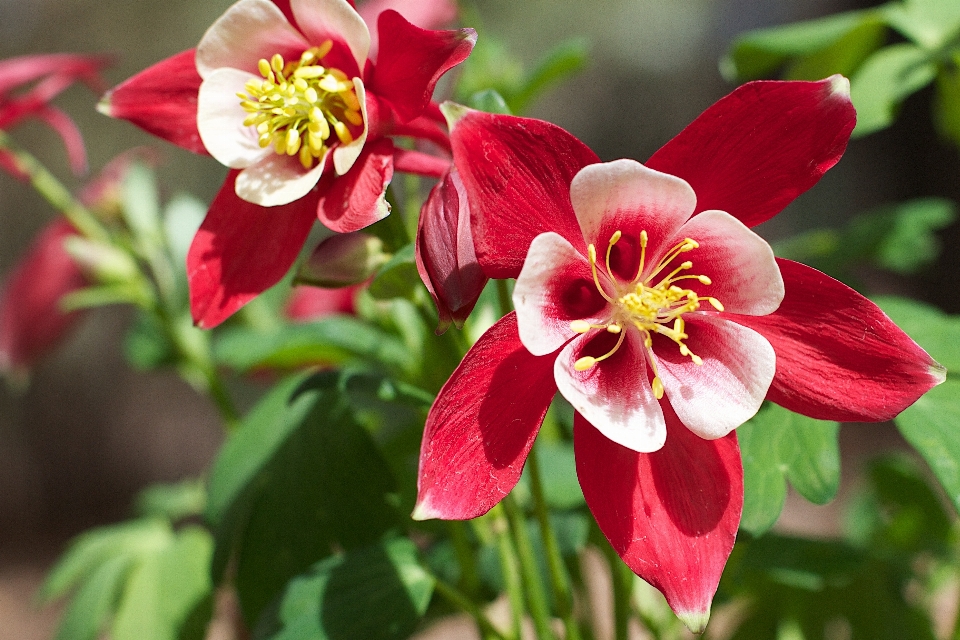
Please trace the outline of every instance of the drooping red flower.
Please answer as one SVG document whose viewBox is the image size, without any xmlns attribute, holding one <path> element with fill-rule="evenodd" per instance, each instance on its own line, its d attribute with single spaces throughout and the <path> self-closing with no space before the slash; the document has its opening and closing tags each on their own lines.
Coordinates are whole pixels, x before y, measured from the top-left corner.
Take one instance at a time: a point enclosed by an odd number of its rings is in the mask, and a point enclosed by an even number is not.
<svg viewBox="0 0 960 640">
<path fill-rule="evenodd" d="M 59 305 L 63 296 L 87 286 L 87 278 L 63 245 L 67 239 L 78 235 L 73 226 L 62 217 L 47 226 L 36 238 L 21 260 L 7 276 L 0 297 L 0 373 L 17 378 L 25 378 L 34 364 L 60 342 L 82 316 L 82 312 L 64 312 Z"/>
<path fill-rule="evenodd" d="M 34 118 L 50 126 L 63 140 L 71 166 L 77 174 L 85 172 L 87 167 L 85 147 L 79 131 L 71 119 L 62 111 L 51 105 L 53 99 L 75 82 L 81 81 L 96 91 L 102 91 L 103 82 L 99 74 L 110 60 L 103 56 L 75 54 L 41 54 L 21 56 L 0 61 L 0 129 L 8 130 L 27 119 Z M 13 156 L 4 150 L 0 150 L 0 166 L 16 177 L 23 178 L 24 174 Z"/>
<path fill-rule="evenodd" d="M 110 116 L 123 118 L 192 151 L 208 153 L 233 170 L 206 217 L 187 258 L 194 320 L 203 327 L 213 327 L 283 276 L 295 260 L 315 217 L 333 231 L 348 232 L 368 226 L 390 213 L 384 194 L 395 169 L 438 175 L 438 162 L 409 151 L 397 152 L 388 136 L 407 135 L 448 145 L 436 107 L 430 101 L 435 84 L 445 72 L 468 57 L 477 36 L 473 30 L 430 31 L 414 25 L 392 9 L 376 11 L 379 38 L 376 56 L 370 55 L 371 39 L 367 24 L 347 0 L 239 0 L 209 29 L 194 52 L 184 52 L 158 64 L 113 89 L 100 106 Z"/>
<path fill-rule="evenodd" d="M 774 258 L 769 246 L 748 228 L 772 217 L 838 161 L 856 121 L 846 80 L 838 76 L 819 82 L 760 82 L 744 85 L 715 104 L 644 164 L 623 160 L 604 164 L 573 136 L 548 123 L 447 106 L 455 162 L 468 194 L 478 259 L 487 276 L 518 278 L 513 298 L 517 311 L 504 317 L 477 342 L 439 394 L 427 420 L 421 453 L 416 518 L 464 519 L 484 514 L 515 486 L 546 411 L 557 389 L 575 407 L 574 438 L 578 475 L 587 503 L 606 537 L 632 570 L 662 591 L 673 609 L 693 631 L 702 630 L 740 519 L 744 480 L 734 429 L 752 416 L 766 397 L 800 413 L 824 419 L 872 421 L 890 419 L 943 379 L 943 369 L 863 296 L 807 266 Z"/>
</svg>

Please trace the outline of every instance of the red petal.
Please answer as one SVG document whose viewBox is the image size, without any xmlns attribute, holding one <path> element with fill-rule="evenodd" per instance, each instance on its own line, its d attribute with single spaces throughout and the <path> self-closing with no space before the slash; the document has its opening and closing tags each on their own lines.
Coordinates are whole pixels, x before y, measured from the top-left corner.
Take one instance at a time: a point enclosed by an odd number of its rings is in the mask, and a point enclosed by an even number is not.
<svg viewBox="0 0 960 640">
<path fill-rule="evenodd" d="M 411 173 L 423 176 L 441 178 L 451 169 L 451 160 L 413 150 L 396 149 L 393 158 L 394 170 L 401 172 Z"/>
<path fill-rule="evenodd" d="M 943 381 L 943 368 L 901 330 L 874 304 L 847 286 L 812 268 L 788 260 L 777 259 L 785 284 L 785 297 L 778 310 L 768 316 L 724 315 L 728 319 L 755 329 L 771 343 L 776 353 L 776 374 L 767 398 L 788 409 L 818 419 L 838 421 L 883 421 L 893 418 L 929 389 Z"/>
<path fill-rule="evenodd" d="M 482 515 L 494 506 L 515 486 L 521 475 L 523 465 L 556 390 L 552 375 L 553 357 L 532 357 L 521 344 L 517 331 L 515 314 L 510 313 L 490 328 L 471 349 L 440 392 L 427 417 L 420 457 L 417 504 L 413 518 L 468 519 Z"/>
<path fill-rule="evenodd" d="M 849 95 L 849 83 L 839 75 L 817 82 L 759 81 L 745 84 L 713 105 L 651 157 L 646 164 L 651 168 L 680 177 L 690 183 L 697 195 L 697 212 L 716 208 L 730 213 L 748 226 L 754 226 L 772 217 L 817 181 L 843 154 L 856 117 Z"/>
<path fill-rule="evenodd" d="M 395 11 L 387 10 L 380 15 L 378 23 L 379 45 L 383 52 L 376 65 L 369 85 L 370 91 L 390 103 L 403 122 L 410 121 L 423 113 L 432 96 L 436 83 L 444 73 L 467 58 L 476 42 L 476 31 L 469 29 L 435 31 L 425 30 L 413 25 Z"/>
<path fill-rule="evenodd" d="M 386 217 L 391 209 L 385 198 L 385 192 L 393 176 L 393 143 L 388 139 L 381 139 L 366 146 L 357 160 L 347 173 L 338 177 L 331 171 L 325 171 L 321 178 L 318 190 L 322 195 L 319 201 L 317 214 L 321 222 L 331 230 L 342 233 L 352 232 L 366 227 Z"/>
<path fill-rule="evenodd" d="M 56 131 L 63 141 L 72 170 L 77 175 L 85 174 L 87 170 L 87 156 L 81 132 L 71 118 L 63 112 L 56 108 L 47 106 L 37 111 L 35 116 Z"/>
<path fill-rule="evenodd" d="M 10 175 L 19 180 L 26 181 L 30 181 L 30 175 L 20 163 L 16 156 L 6 150 L 0 149 L 0 170 L 6 171 Z"/>
<path fill-rule="evenodd" d="M 574 439 L 578 476 L 586 501 L 604 534 L 625 563 L 638 575 L 661 591 L 672 608 L 694 632 L 699 632 L 706 623 L 723 568 L 733 546 L 741 514 L 743 497 L 743 478 L 739 450 L 734 432 L 718 440 L 707 441 L 696 436 L 682 425 L 666 402 L 662 402 L 667 423 L 667 440 L 663 448 L 654 453 L 638 453 L 610 441 L 580 415 L 575 414 Z"/>
<path fill-rule="evenodd" d="M 190 285 L 191 309 L 195 323 L 204 328 L 211 328 L 219 324 L 245 304 L 281 279 L 293 264 L 312 226 L 316 209 L 316 197 L 307 196 L 288 205 L 266 208 L 240 199 L 235 192 L 236 171 L 231 171 L 213 202 L 191 245 L 187 259 L 187 272 Z"/>
<path fill-rule="evenodd" d="M 488 279 L 483 275 L 476 258 L 470 225 L 466 195 L 459 175 L 452 170 L 442 182 L 435 186 L 423 206 L 419 220 L 416 244 L 416 262 L 419 273 L 437 307 L 439 315 L 439 332 L 445 331 L 452 320 L 460 329 L 473 309 Z"/>
<path fill-rule="evenodd" d="M 411 23 L 424 29 L 436 29 L 447 25 L 455 20 L 457 15 L 457 6 L 453 0 L 369 0 L 359 7 L 358 12 L 370 29 L 371 41 L 370 51 L 368 57 L 373 60 L 377 60 L 378 40 L 375 28 L 380 14 L 389 9 L 395 10 Z"/>
<path fill-rule="evenodd" d="M 64 248 L 66 238 L 77 235 L 75 229 L 62 217 L 46 227 L 35 240 L 25 255 L 9 275 L 0 297 L 0 372 L 24 372 L 61 340 L 82 314 L 77 312 L 65 313 L 58 307 L 62 297 L 87 285 L 86 279 L 77 265 Z"/>
<path fill-rule="evenodd" d="M 0 96 L 21 85 L 48 75 L 65 76 L 81 80 L 96 90 L 103 84 L 98 72 L 110 63 L 111 59 L 107 56 L 57 53 L 57 54 L 24 55 L 0 61 Z"/>
<path fill-rule="evenodd" d="M 272 0 L 282 12 L 290 24 L 299 28 L 296 21 L 291 7 L 290 0 Z"/>
<path fill-rule="evenodd" d="M 360 289 L 360 285 L 340 288 L 325 288 L 310 286 L 300 286 L 294 287 L 284 309 L 284 315 L 289 319 L 295 322 L 311 322 L 330 315 L 339 314 L 355 314 L 355 297 Z"/>
<path fill-rule="evenodd" d="M 450 123 L 454 160 L 468 193 L 474 237 L 479 262 L 488 276 L 494 278 L 514 278 L 518 276 L 528 249 L 534 237 L 549 230 L 564 236 L 577 250 L 586 255 L 586 246 L 570 201 L 570 184 L 575 174 L 585 166 L 599 162 L 599 158 L 583 143 L 556 125 L 533 119 L 479 112 L 448 103 L 445 107 Z"/>
<path fill-rule="evenodd" d="M 109 116 L 127 120 L 150 133 L 198 154 L 208 154 L 197 131 L 197 97 L 201 81 L 195 65 L 195 51 L 191 49 L 175 55 L 148 68 L 109 91 L 102 99 L 98 109 Z"/>
</svg>

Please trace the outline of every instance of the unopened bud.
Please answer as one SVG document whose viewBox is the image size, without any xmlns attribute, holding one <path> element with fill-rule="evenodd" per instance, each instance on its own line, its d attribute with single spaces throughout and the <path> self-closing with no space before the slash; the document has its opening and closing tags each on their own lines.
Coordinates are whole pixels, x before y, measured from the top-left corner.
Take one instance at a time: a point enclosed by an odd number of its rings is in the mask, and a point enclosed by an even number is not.
<svg viewBox="0 0 960 640">
<path fill-rule="evenodd" d="M 297 276 L 297 281 L 301 283 L 330 288 L 343 287 L 361 283 L 370 278 L 391 257 L 383 250 L 383 242 L 377 237 L 361 232 L 335 235 L 321 242 L 307 261 L 302 264 Z"/>
</svg>

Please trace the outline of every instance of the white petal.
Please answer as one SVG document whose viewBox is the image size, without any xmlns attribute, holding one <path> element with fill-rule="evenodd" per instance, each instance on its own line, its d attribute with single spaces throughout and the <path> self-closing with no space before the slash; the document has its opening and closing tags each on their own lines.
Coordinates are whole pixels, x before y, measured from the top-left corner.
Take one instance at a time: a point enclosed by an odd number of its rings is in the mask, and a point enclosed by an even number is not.
<svg viewBox="0 0 960 640">
<path fill-rule="evenodd" d="M 675 241 L 679 242 L 688 237 L 698 241 L 699 248 L 684 254 L 684 259 L 694 262 L 690 273 L 709 276 L 711 285 L 702 285 L 694 280 L 683 280 L 683 287 L 692 289 L 702 296 L 712 296 L 721 302 L 726 311 L 751 315 L 767 315 L 778 308 L 784 297 L 784 283 L 772 250 L 766 241 L 726 212 L 711 210 L 696 215 L 679 230 Z"/>
<path fill-rule="evenodd" d="M 197 126 L 201 139 L 209 153 L 222 164 L 232 168 L 245 168 L 256 163 L 272 151 L 259 146 L 257 133 L 253 127 L 244 125 L 243 121 L 250 115 L 242 108 L 236 93 L 244 90 L 244 84 L 254 76 L 247 72 L 229 68 L 222 68 L 211 73 L 201 84 L 198 96 Z"/>
<path fill-rule="evenodd" d="M 354 77 L 353 81 L 357 97 L 360 103 L 363 122 L 363 130 L 360 136 L 347 145 L 337 145 L 333 152 L 333 165 L 337 175 L 343 175 L 348 172 L 360 155 L 368 135 L 368 119 L 364 86 L 361 79 Z"/>
<path fill-rule="evenodd" d="M 648 257 L 657 257 L 658 253 L 667 250 L 670 246 L 662 246 L 693 213 L 696 205 L 696 197 L 692 188 L 682 179 L 650 169 L 635 161 L 623 159 L 611 162 L 589 165 L 580 170 L 572 181 L 570 191 L 571 201 L 586 242 L 595 244 L 601 256 L 605 250 L 608 240 L 617 229 L 625 236 L 636 241 L 641 231 L 646 231 L 649 239 Z"/>
<path fill-rule="evenodd" d="M 667 397 L 681 421 L 696 434 L 707 439 L 720 438 L 748 420 L 758 411 L 775 374 L 776 358 L 773 348 L 767 340 L 751 329 L 715 316 L 695 312 L 684 315 L 688 337 L 685 341 L 691 352 L 702 358 L 703 364 L 698 366 L 688 357 L 682 356 L 675 342 L 655 335 L 654 347 L 659 373 Z"/>
<path fill-rule="evenodd" d="M 244 200 L 266 207 L 284 205 L 299 199 L 309 193 L 319 180 L 323 170 L 326 155 L 320 159 L 317 165 L 308 171 L 304 169 L 297 156 L 282 155 L 271 152 L 268 156 L 256 164 L 241 171 L 236 180 L 235 189 L 238 196 Z"/>
<path fill-rule="evenodd" d="M 362 74 L 363 72 L 370 47 L 370 34 L 367 26 L 359 15 L 346 0 L 291 0 L 291 7 L 298 24 L 310 41 L 315 44 L 320 44 L 328 38 L 341 41 L 347 45 L 357 62 L 358 68 Z"/>
<path fill-rule="evenodd" d="M 310 47 L 309 42 L 289 23 L 276 5 L 269 0 L 241 0 L 229 8 L 206 32 L 197 47 L 196 62 L 199 74 L 204 79 L 216 69 L 226 67 L 245 70 L 256 74 L 259 59 L 269 59 L 278 52 L 286 59 L 299 59 L 302 52 Z"/>
<path fill-rule="evenodd" d="M 637 452 L 652 452 L 660 449 L 666 440 L 666 427 L 663 412 L 647 379 L 647 369 L 642 339 L 637 331 L 629 327 L 629 333 L 617 353 L 586 371 L 576 371 L 573 364 L 583 355 L 602 355 L 589 349 L 583 350 L 593 336 L 589 335 L 574 340 L 561 351 L 555 363 L 554 376 L 560 392 L 582 416 L 609 439 Z"/>
<path fill-rule="evenodd" d="M 586 320 L 592 323 L 600 323 L 602 317 L 610 318 L 609 306 L 600 295 L 593 282 L 589 262 L 566 239 L 552 231 L 537 236 L 531 244 L 513 293 L 521 342 L 535 356 L 546 355 L 555 351 L 576 335 L 569 326 L 572 320 Z M 572 287 L 582 289 L 580 297 L 589 305 L 587 313 L 579 313 L 569 300 Z"/>
</svg>

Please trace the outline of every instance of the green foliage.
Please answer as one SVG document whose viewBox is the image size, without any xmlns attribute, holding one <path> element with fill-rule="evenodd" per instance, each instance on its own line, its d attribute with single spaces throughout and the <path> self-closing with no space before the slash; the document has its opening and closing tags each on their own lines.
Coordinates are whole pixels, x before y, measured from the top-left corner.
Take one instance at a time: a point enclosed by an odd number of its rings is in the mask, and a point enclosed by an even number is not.
<svg viewBox="0 0 960 640">
<path fill-rule="evenodd" d="M 212 575 L 221 576 L 231 556 L 235 557 L 235 584 L 245 617 L 252 625 L 289 580 L 338 549 L 350 550 L 374 543 L 389 530 L 399 525 L 398 515 L 390 500 L 396 486 L 389 467 L 365 430 L 357 423 L 355 412 L 336 372 L 314 376 L 297 376 L 281 382 L 260 401 L 221 450 L 212 468 L 206 517 L 216 531 L 216 552 Z"/>
<path fill-rule="evenodd" d="M 960 117 L 960 99 L 956 85 L 957 57 L 960 53 L 960 5 L 953 0 L 895 0 L 877 8 L 838 14 L 804 22 L 752 31 L 738 37 L 720 66 L 729 80 L 742 81 L 778 74 L 787 79 L 817 80 L 838 73 L 851 78 L 851 98 L 859 114 L 854 136 L 863 136 L 892 125 L 903 100 L 937 80 L 936 118 L 945 137 L 960 144 L 957 122 Z M 891 29 L 908 41 L 888 44 Z"/>
<path fill-rule="evenodd" d="M 188 526 L 175 532 L 166 521 L 158 518 L 147 518 L 126 523 L 92 530 L 77 539 L 48 577 L 41 594 L 47 599 L 59 597 L 74 589 L 76 594 L 68 606 L 57 635 L 57 640 L 94 640 L 107 630 L 112 640 L 201 640 L 212 611 L 212 586 L 209 575 L 209 564 L 214 542 L 208 532 L 198 526 Z"/>
<path fill-rule="evenodd" d="M 415 628 L 430 602 L 434 580 L 419 562 L 415 545 L 407 538 L 397 538 L 325 559 L 290 581 L 277 605 L 259 624 L 253 636 L 257 640 L 346 640 L 356 638 L 368 640 L 397 640 L 407 637 Z"/>
<path fill-rule="evenodd" d="M 817 504 L 824 504 L 833 498 L 839 485 L 840 463 L 837 438 L 839 426 L 836 422 L 820 421 L 794 413 L 773 404 L 768 404 L 751 420 L 737 429 L 744 470 L 744 506 L 740 528 L 756 536 L 764 533 L 774 524 L 782 509 L 786 495 L 786 480 L 804 497 Z"/>
<path fill-rule="evenodd" d="M 380 268 L 369 288 L 370 295 L 378 299 L 386 299 L 402 297 L 407 298 L 411 297 L 414 291 L 423 287 L 415 263 L 415 246 L 411 243 L 401 249 L 385 264 Z"/>
<path fill-rule="evenodd" d="M 815 229 L 774 244 L 774 249 L 778 256 L 802 262 L 856 287 L 856 268 L 867 265 L 905 275 L 917 274 L 936 260 L 940 253 L 941 244 L 935 233 L 956 221 L 956 206 L 951 201 L 939 198 L 922 198 L 884 207 L 856 216 L 843 229 Z"/>
</svg>

